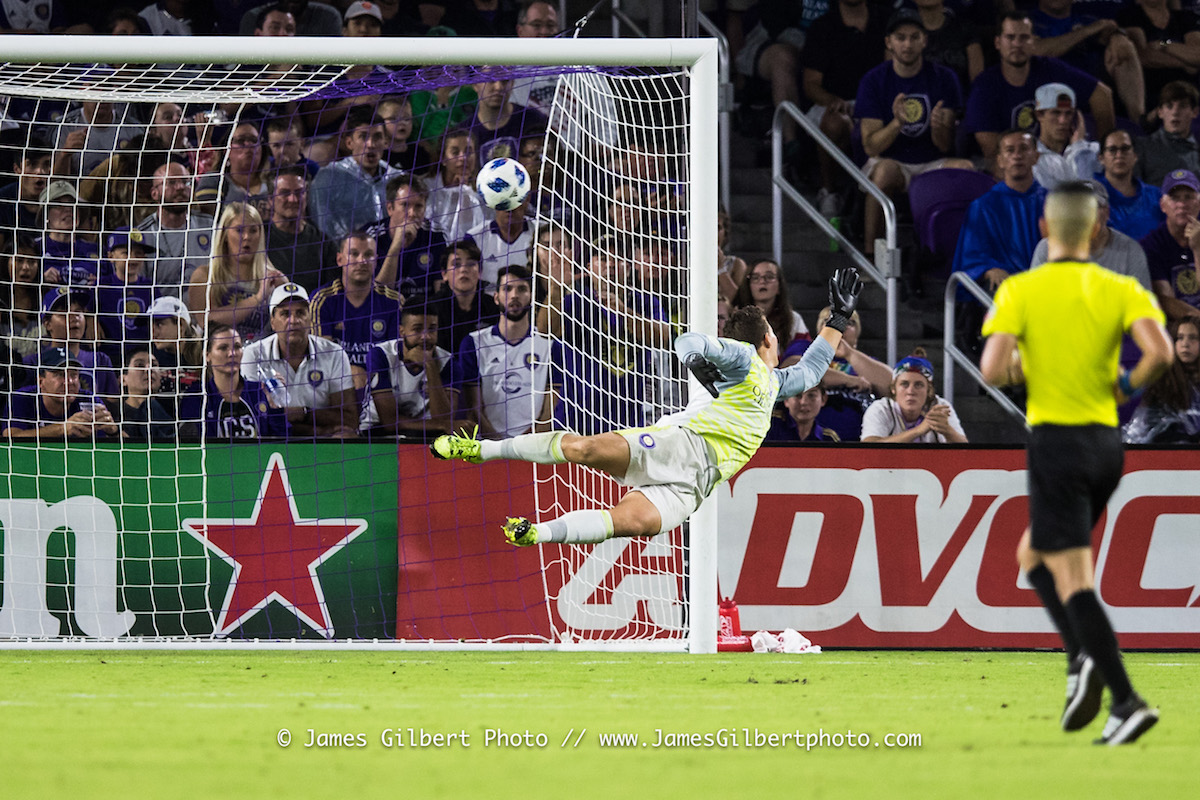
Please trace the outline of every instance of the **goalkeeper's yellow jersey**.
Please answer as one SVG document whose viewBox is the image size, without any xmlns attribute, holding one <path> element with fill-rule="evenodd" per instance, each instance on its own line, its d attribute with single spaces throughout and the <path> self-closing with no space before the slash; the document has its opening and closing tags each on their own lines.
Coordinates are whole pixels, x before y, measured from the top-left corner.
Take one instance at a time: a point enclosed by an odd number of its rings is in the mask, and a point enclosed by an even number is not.
<svg viewBox="0 0 1200 800">
<path fill-rule="evenodd" d="M 781 398 L 799 394 L 818 384 L 829 365 L 834 353 L 833 348 L 820 336 L 811 344 L 799 363 L 782 370 L 770 367 L 759 357 L 755 348 L 747 343 L 689 332 L 681 335 L 675 342 L 675 350 L 682 362 L 689 353 L 700 353 L 717 367 L 724 379 L 717 384 L 721 394 L 710 402 L 692 406 L 667 421 L 700 435 L 714 451 L 721 480 L 728 480 L 754 455 L 768 432 L 775 403 Z"/>
<path fill-rule="evenodd" d="M 780 389 L 781 381 L 778 371 L 768 367 L 756 354 L 752 359 L 749 373 L 741 382 L 723 387 L 720 396 L 708 404 L 698 407 L 693 415 L 680 422 L 681 426 L 698 434 L 711 446 L 716 456 L 721 480 L 728 480 L 752 457 L 762 443 L 770 427 L 772 412 Z M 747 343 L 746 348 L 753 351 Z"/>
</svg>

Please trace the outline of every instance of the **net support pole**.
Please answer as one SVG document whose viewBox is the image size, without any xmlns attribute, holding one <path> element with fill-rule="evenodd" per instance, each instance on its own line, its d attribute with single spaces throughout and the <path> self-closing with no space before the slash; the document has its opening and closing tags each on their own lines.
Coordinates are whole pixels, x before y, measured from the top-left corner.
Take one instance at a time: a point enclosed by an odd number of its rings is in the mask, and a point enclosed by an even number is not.
<svg viewBox="0 0 1200 800">
<path fill-rule="evenodd" d="M 689 330 L 716 335 L 716 300 L 717 250 L 716 223 L 719 192 L 718 169 L 719 153 L 718 130 L 718 52 L 715 40 L 696 40 L 708 42 L 707 52 L 695 62 L 692 68 L 690 99 L 690 173 L 691 179 L 689 221 Z M 717 575 L 717 500 L 714 494 L 708 498 L 692 516 L 690 525 L 689 616 L 689 650 L 693 653 L 716 653 L 718 620 Z M 701 390 L 692 379 L 688 392 Z"/>
</svg>

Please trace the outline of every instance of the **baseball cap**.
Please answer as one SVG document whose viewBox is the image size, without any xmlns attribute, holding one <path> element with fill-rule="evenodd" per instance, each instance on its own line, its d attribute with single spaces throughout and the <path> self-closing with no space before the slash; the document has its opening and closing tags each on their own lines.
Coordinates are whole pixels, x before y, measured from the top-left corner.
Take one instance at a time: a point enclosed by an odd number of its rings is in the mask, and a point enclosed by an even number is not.
<svg viewBox="0 0 1200 800">
<path fill-rule="evenodd" d="M 191 325 L 192 319 L 189 311 L 186 306 L 179 298 L 168 295 L 164 295 L 155 299 L 148 308 L 146 313 L 152 318 L 175 318 L 187 326 Z"/>
<path fill-rule="evenodd" d="M 357 17 L 365 15 L 372 16 L 381 23 L 383 20 L 382 13 L 378 5 L 367 0 L 360 0 L 351 4 L 344 15 L 344 22 L 347 22 Z"/>
<path fill-rule="evenodd" d="M 53 203 L 61 201 L 64 198 L 70 198 L 69 202 L 73 203 L 77 202 L 79 198 L 76 189 L 69 183 L 65 181 L 52 181 L 41 193 L 39 199 L 41 203 Z"/>
<path fill-rule="evenodd" d="M 269 308 L 271 314 L 281 304 L 294 299 L 299 299 L 307 303 L 309 302 L 309 296 L 306 289 L 298 284 L 290 282 L 274 288 L 270 299 Z"/>
<path fill-rule="evenodd" d="M 901 8 L 893 13 L 888 20 L 886 28 L 886 34 L 891 34 L 900 27 L 904 25 L 914 25 L 923 31 L 927 31 L 921 19 L 919 12 L 913 9 Z"/>
<path fill-rule="evenodd" d="M 1169 194 L 1172 190 L 1178 186 L 1184 186 L 1200 193 L 1200 181 L 1194 173 L 1185 169 L 1177 169 L 1170 172 L 1164 180 L 1162 187 L 1162 192 L 1164 195 Z"/>
<path fill-rule="evenodd" d="M 52 313 L 57 305 L 65 302 L 69 303 L 68 298 L 73 298 L 87 307 L 91 307 L 91 293 L 83 289 L 64 286 L 56 286 L 48 291 L 43 297 L 42 308 L 42 316 Z"/>
<path fill-rule="evenodd" d="M 105 253 L 117 248 L 129 249 L 131 245 L 137 245 L 150 252 L 155 250 L 141 230 L 124 226 L 116 229 L 105 238 Z"/>
<path fill-rule="evenodd" d="M 39 357 L 39 365 L 42 370 L 75 368 L 73 369 L 83 369 L 82 364 L 72 356 L 66 348 L 47 348 L 41 351 Z"/>
<path fill-rule="evenodd" d="M 1035 111 L 1058 109 L 1073 109 L 1076 105 L 1076 97 L 1074 91 L 1065 84 L 1056 82 L 1042 85 L 1035 91 Z"/>
<path fill-rule="evenodd" d="M 932 383 L 934 379 L 934 373 L 932 365 L 927 359 L 921 357 L 909 355 L 898 361 L 893 372 L 893 379 L 897 378 L 902 374 L 906 372 L 916 372 L 920 374 Z"/>
</svg>

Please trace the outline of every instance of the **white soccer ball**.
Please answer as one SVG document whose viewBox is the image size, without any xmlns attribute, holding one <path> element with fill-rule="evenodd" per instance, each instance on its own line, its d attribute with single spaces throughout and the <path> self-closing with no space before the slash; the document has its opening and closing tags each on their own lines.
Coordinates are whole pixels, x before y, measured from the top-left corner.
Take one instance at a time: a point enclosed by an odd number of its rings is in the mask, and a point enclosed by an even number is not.
<svg viewBox="0 0 1200 800">
<path fill-rule="evenodd" d="M 476 182 L 477 191 L 482 201 L 490 208 L 503 211 L 511 211 L 521 204 L 529 193 L 531 182 L 528 173 L 518 161 L 508 158 L 498 158 L 488 162 L 481 167 Z"/>
</svg>

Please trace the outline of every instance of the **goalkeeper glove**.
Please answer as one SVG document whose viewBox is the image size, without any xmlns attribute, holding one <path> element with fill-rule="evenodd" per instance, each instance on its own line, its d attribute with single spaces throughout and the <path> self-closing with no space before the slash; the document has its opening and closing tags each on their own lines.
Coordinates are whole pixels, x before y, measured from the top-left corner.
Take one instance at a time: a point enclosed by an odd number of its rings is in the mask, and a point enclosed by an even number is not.
<svg viewBox="0 0 1200 800">
<path fill-rule="evenodd" d="M 704 388 L 716 399 L 719 395 L 719 391 L 715 385 L 717 381 L 723 380 L 723 376 L 715 365 L 699 353 L 690 353 L 684 360 L 684 365 Z"/>
<path fill-rule="evenodd" d="M 845 267 L 837 270 L 829 283 L 829 298 L 832 311 L 826 325 L 843 333 L 849 324 L 863 286 L 856 269 L 852 267 Z"/>
</svg>

